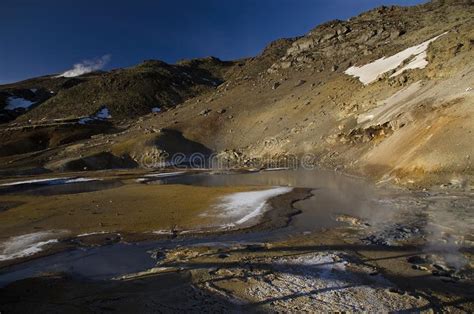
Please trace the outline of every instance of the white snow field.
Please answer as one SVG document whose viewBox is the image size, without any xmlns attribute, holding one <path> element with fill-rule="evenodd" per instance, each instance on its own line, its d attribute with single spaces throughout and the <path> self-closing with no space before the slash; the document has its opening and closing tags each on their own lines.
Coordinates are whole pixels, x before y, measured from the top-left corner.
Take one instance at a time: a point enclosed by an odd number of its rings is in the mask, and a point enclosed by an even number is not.
<svg viewBox="0 0 474 314">
<path fill-rule="evenodd" d="M 365 86 L 373 82 L 381 75 L 392 70 L 399 68 L 408 58 L 413 58 L 405 65 L 390 76 L 393 77 L 398 75 L 409 69 L 414 69 L 418 68 L 421 69 L 425 68 L 428 64 L 426 51 L 430 43 L 436 40 L 448 32 L 444 33 L 415 46 L 410 47 L 398 53 L 387 58 L 385 56 L 370 63 L 359 67 L 357 66 L 352 66 L 345 71 L 344 73 L 358 78 Z"/>
<path fill-rule="evenodd" d="M 32 106 L 35 102 L 33 102 L 23 98 L 17 97 L 11 96 L 13 97 L 8 97 L 7 102 L 7 107 L 6 105 L 4 109 L 7 110 L 14 110 L 19 108 L 26 109 L 27 109 Z"/>
<path fill-rule="evenodd" d="M 98 120 L 104 120 L 111 119 L 112 117 L 110 113 L 108 108 L 105 106 L 98 111 L 92 116 L 86 117 L 79 119 L 78 123 L 81 124 L 86 124 L 93 121 Z"/>
<path fill-rule="evenodd" d="M 205 216 L 212 216 L 231 221 L 226 226 L 230 227 L 247 223 L 263 214 L 266 208 L 267 202 L 270 198 L 293 191 L 291 187 L 275 187 L 268 189 L 259 191 L 241 192 L 231 194 L 220 198 L 218 204 L 216 204 L 212 210 L 203 214 Z"/>
<path fill-rule="evenodd" d="M 67 177 L 60 178 L 62 177 L 56 177 L 54 178 L 36 179 L 20 181 L 17 181 L 5 183 L 0 184 L 0 186 L 12 186 L 32 184 L 56 185 L 76 183 L 94 181 L 99 181 L 103 179 L 97 178 L 91 178 L 79 177 L 75 178 Z"/>
<path fill-rule="evenodd" d="M 58 238 L 53 238 L 58 235 L 58 232 L 47 231 L 40 232 L 32 233 L 19 236 L 12 237 L 0 244 L 0 261 L 4 261 L 33 255 L 41 251 L 46 245 L 58 242 Z M 59 232 L 60 234 L 64 232 Z"/>
</svg>

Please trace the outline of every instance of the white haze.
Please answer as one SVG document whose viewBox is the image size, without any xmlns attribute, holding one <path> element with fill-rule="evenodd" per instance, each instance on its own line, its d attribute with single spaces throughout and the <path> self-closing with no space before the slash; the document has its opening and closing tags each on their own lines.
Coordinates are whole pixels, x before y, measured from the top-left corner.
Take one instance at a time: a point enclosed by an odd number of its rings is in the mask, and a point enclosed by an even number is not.
<svg viewBox="0 0 474 314">
<path fill-rule="evenodd" d="M 102 69 L 110 60 L 111 59 L 111 55 L 107 54 L 99 58 L 97 58 L 90 60 L 85 60 L 80 63 L 74 64 L 73 68 L 57 76 L 60 77 L 73 77 L 88 73 Z"/>
</svg>

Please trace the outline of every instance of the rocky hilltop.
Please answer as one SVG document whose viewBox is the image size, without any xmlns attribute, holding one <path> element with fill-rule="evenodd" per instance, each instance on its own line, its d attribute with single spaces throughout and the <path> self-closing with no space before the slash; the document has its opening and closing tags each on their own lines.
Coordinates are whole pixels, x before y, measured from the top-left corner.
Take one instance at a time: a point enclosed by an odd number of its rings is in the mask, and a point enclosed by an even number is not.
<svg viewBox="0 0 474 314">
<path fill-rule="evenodd" d="M 300 38 L 282 39 L 271 43 L 257 57 L 225 62 L 215 58 L 186 60 L 173 65 L 152 59 L 134 67 L 106 72 L 96 72 L 70 78 L 52 75 L 0 86 L 1 127 L 0 162 L 3 173 L 24 173 L 124 167 L 149 167 L 150 163 L 143 161 L 157 157 L 170 158 L 175 152 L 209 154 L 213 152 L 227 160 L 236 160 L 239 164 L 251 166 L 254 159 L 281 160 L 289 156 L 307 157 L 311 164 L 371 176 L 379 180 L 392 180 L 404 184 L 448 184 L 465 187 L 472 178 L 474 115 L 474 1 L 433 1 L 422 5 L 410 7 L 380 7 L 345 21 L 333 20 L 318 26 Z"/>
</svg>

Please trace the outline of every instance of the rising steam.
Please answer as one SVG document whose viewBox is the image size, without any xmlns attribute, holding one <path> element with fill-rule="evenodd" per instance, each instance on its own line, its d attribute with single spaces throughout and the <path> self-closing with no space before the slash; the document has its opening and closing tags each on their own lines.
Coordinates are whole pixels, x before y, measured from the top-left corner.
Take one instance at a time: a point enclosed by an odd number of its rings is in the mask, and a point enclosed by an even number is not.
<svg viewBox="0 0 474 314">
<path fill-rule="evenodd" d="M 107 54 L 99 58 L 97 58 L 90 60 L 85 60 L 80 63 L 74 64 L 73 69 L 71 69 L 57 76 L 60 77 L 73 77 L 92 72 L 98 70 L 102 69 L 110 60 L 111 59 L 111 55 Z"/>
</svg>

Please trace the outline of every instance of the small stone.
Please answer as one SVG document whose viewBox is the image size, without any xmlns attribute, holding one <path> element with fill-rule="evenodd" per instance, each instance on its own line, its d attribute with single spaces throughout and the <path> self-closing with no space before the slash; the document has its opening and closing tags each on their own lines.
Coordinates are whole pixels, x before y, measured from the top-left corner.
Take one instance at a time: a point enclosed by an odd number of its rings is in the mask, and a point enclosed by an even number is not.
<svg viewBox="0 0 474 314">
<path fill-rule="evenodd" d="M 337 30 L 337 35 L 342 35 L 347 33 L 351 30 L 348 27 L 344 26 L 342 27 Z"/>
<path fill-rule="evenodd" d="M 425 264 L 429 262 L 426 259 L 419 256 L 412 256 L 408 258 L 407 257 L 407 262 L 413 264 Z"/>
<path fill-rule="evenodd" d="M 450 270 L 449 268 L 443 265 L 439 264 L 433 264 L 433 267 L 440 271 L 447 272 L 451 271 Z"/>
<path fill-rule="evenodd" d="M 416 270 L 427 271 L 428 271 L 428 268 L 423 266 L 417 265 L 412 265 L 412 269 Z"/>
<path fill-rule="evenodd" d="M 432 273 L 433 276 L 446 277 L 451 277 L 451 274 L 449 272 L 438 270 L 433 270 Z"/>
<path fill-rule="evenodd" d="M 306 81 L 304 80 L 298 80 L 295 85 L 295 87 L 301 86 L 302 85 L 306 83 Z"/>
<path fill-rule="evenodd" d="M 199 113 L 199 115 L 204 116 L 211 112 L 212 110 L 208 108 L 203 110 Z"/>
<path fill-rule="evenodd" d="M 399 77 L 398 80 L 399 84 L 403 84 L 407 82 L 408 81 L 408 77 L 405 75 L 403 75 Z"/>
<path fill-rule="evenodd" d="M 405 293 L 405 292 L 397 288 L 390 288 L 387 290 L 391 293 L 402 295 L 406 294 Z"/>
</svg>

